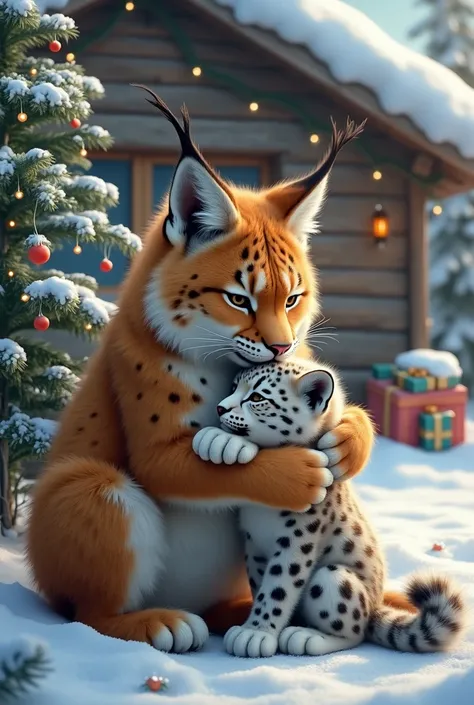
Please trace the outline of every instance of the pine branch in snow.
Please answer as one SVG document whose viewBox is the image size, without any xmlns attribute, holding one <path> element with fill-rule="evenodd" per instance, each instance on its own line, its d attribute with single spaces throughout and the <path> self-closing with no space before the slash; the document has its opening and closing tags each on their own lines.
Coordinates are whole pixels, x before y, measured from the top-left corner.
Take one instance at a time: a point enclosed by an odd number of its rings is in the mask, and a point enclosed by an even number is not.
<svg viewBox="0 0 474 705">
<path fill-rule="evenodd" d="M 0 644 L 0 703 L 12 702 L 21 696 L 29 693 L 38 687 L 40 682 L 52 671 L 48 646 L 36 639 L 23 636 L 11 642 Z"/>
<path fill-rule="evenodd" d="M 0 439 L 8 440 L 11 451 L 11 463 L 24 458 L 41 456 L 48 452 L 57 427 L 57 422 L 49 419 L 45 419 L 37 417 L 31 417 L 20 411 L 16 411 L 6 420 L 0 422 Z"/>
</svg>

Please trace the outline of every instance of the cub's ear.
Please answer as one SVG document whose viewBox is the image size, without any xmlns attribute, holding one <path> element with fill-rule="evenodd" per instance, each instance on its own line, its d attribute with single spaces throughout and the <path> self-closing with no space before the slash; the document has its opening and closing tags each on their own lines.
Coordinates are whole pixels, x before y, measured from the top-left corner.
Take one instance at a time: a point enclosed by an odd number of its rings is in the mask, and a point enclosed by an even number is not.
<svg viewBox="0 0 474 705">
<path fill-rule="evenodd" d="M 365 125 L 365 120 L 359 125 L 348 119 L 346 126 L 343 130 L 338 130 L 332 118 L 332 137 L 330 146 L 325 156 L 315 171 L 299 179 L 279 185 L 269 190 L 266 195 L 267 200 L 277 209 L 288 228 L 304 247 L 306 247 L 310 236 L 316 233 L 318 228 L 317 217 L 323 204 L 327 189 L 329 175 L 336 158 L 341 149 L 349 142 L 361 134 Z"/>
<path fill-rule="evenodd" d="M 298 393 L 304 400 L 313 413 L 321 414 L 325 412 L 327 408 L 334 391 L 334 380 L 332 376 L 329 372 L 322 370 L 316 370 L 305 374 L 297 380 L 297 389 Z"/>
<path fill-rule="evenodd" d="M 182 152 L 174 174 L 169 194 L 169 211 L 164 223 L 164 234 L 171 244 L 176 245 L 184 244 L 187 253 L 191 253 L 233 230 L 239 221 L 239 213 L 230 189 L 206 161 L 191 138 L 189 113 L 184 105 L 181 109 L 182 124 L 163 101 L 152 91 L 146 87 L 132 84 L 145 90 L 153 97 L 147 101 L 158 109 L 174 127 L 179 137 Z"/>
</svg>

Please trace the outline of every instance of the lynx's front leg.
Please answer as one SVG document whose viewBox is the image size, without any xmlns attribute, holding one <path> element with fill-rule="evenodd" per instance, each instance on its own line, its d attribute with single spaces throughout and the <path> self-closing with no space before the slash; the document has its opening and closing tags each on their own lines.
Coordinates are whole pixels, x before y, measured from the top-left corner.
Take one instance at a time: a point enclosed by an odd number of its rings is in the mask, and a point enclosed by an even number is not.
<svg viewBox="0 0 474 705">
<path fill-rule="evenodd" d="M 227 652 L 235 656 L 256 658 L 274 656 L 278 647 L 278 638 L 283 630 L 289 623 L 300 600 L 302 592 L 309 578 L 317 553 L 317 543 L 309 533 L 307 526 L 310 522 L 310 516 L 284 512 L 280 513 L 282 527 L 281 534 L 277 541 L 277 549 L 267 565 L 249 617 L 243 625 L 232 627 L 224 637 L 224 646 Z M 249 554 L 247 559 L 251 563 L 256 557 Z"/>
</svg>

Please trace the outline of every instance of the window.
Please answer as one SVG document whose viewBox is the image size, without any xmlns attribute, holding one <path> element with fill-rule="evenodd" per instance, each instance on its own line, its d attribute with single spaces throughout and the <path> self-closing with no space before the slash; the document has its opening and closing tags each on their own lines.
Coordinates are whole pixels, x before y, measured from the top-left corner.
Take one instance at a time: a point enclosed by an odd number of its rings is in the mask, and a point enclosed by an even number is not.
<svg viewBox="0 0 474 705">
<path fill-rule="evenodd" d="M 157 210 L 169 188 L 177 160 L 171 157 L 164 159 L 124 153 L 111 156 L 91 155 L 93 166 L 87 173 L 113 183 L 120 189 L 120 201 L 117 207 L 108 210 L 109 221 L 115 224 L 122 223 L 138 234 L 142 234 L 152 212 Z M 102 273 L 98 267 L 105 253 L 92 244 L 82 246 L 82 255 L 75 255 L 72 250 L 74 243 L 70 243 L 51 255 L 50 266 L 68 273 L 81 272 L 94 276 L 101 287 L 103 296 L 111 288 L 110 294 L 114 299 L 114 293 L 125 275 L 129 260 L 117 250 L 113 248 L 110 256 L 114 265 L 111 273 Z M 246 185 L 254 188 L 267 182 L 267 164 L 263 160 L 240 157 L 234 159 L 220 156 L 209 160 L 222 176 L 238 185 Z"/>
</svg>

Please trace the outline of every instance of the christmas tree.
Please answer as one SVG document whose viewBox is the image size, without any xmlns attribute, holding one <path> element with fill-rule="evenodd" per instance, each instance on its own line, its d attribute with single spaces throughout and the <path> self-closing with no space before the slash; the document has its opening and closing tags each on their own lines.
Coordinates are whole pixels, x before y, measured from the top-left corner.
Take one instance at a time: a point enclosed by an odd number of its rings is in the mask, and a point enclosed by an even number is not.
<svg viewBox="0 0 474 705">
<path fill-rule="evenodd" d="M 433 326 L 432 333 L 432 342 L 435 347 L 451 351 L 459 357 L 464 373 L 464 381 L 470 388 L 474 387 L 474 192 L 447 199 L 441 204 L 431 204 L 430 242 L 431 248 L 431 293 Z M 428 12 L 427 17 L 412 30 L 411 35 L 426 37 L 426 50 L 429 56 L 446 65 L 472 86 L 474 86 L 474 8 L 472 0 L 419 0 L 418 4 L 426 6 Z"/>
<path fill-rule="evenodd" d="M 0 704 L 12 702 L 22 695 L 30 694 L 31 690 L 37 687 L 40 680 L 46 676 L 51 670 L 50 664 L 49 649 L 46 644 L 34 638 L 22 636 L 13 641 L 0 644 Z"/>
<path fill-rule="evenodd" d="M 92 111 L 89 100 L 101 97 L 104 88 L 96 78 L 86 76 L 68 53 L 66 63 L 55 63 L 51 57 L 62 51 L 62 45 L 78 36 L 74 21 L 62 14 L 40 15 L 34 0 L 0 0 L 0 503 L 2 533 L 11 529 L 14 519 L 15 499 L 21 491 L 22 464 L 27 459 L 40 456 L 48 451 L 56 423 L 47 417 L 64 406 L 78 382 L 82 364 L 31 334 L 33 328 L 44 332 L 49 326 L 79 335 L 95 336 L 103 329 L 115 309 L 114 305 L 96 297 L 97 284 L 94 278 L 82 273 L 70 274 L 42 268 L 55 248 L 70 247 L 79 255 L 83 243 L 96 243 L 108 254 L 113 245 L 129 257 L 141 247 L 141 240 L 123 225 L 110 225 L 106 211 L 118 202 L 118 190 L 114 185 L 84 173 L 92 165 L 87 158 L 87 150 L 107 149 L 113 143 L 109 133 L 100 127 L 86 124 Z M 27 54 L 34 46 L 43 49 L 44 58 L 33 58 Z M 113 264 L 105 255 L 100 269 L 110 270 Z"/>
</svg>

